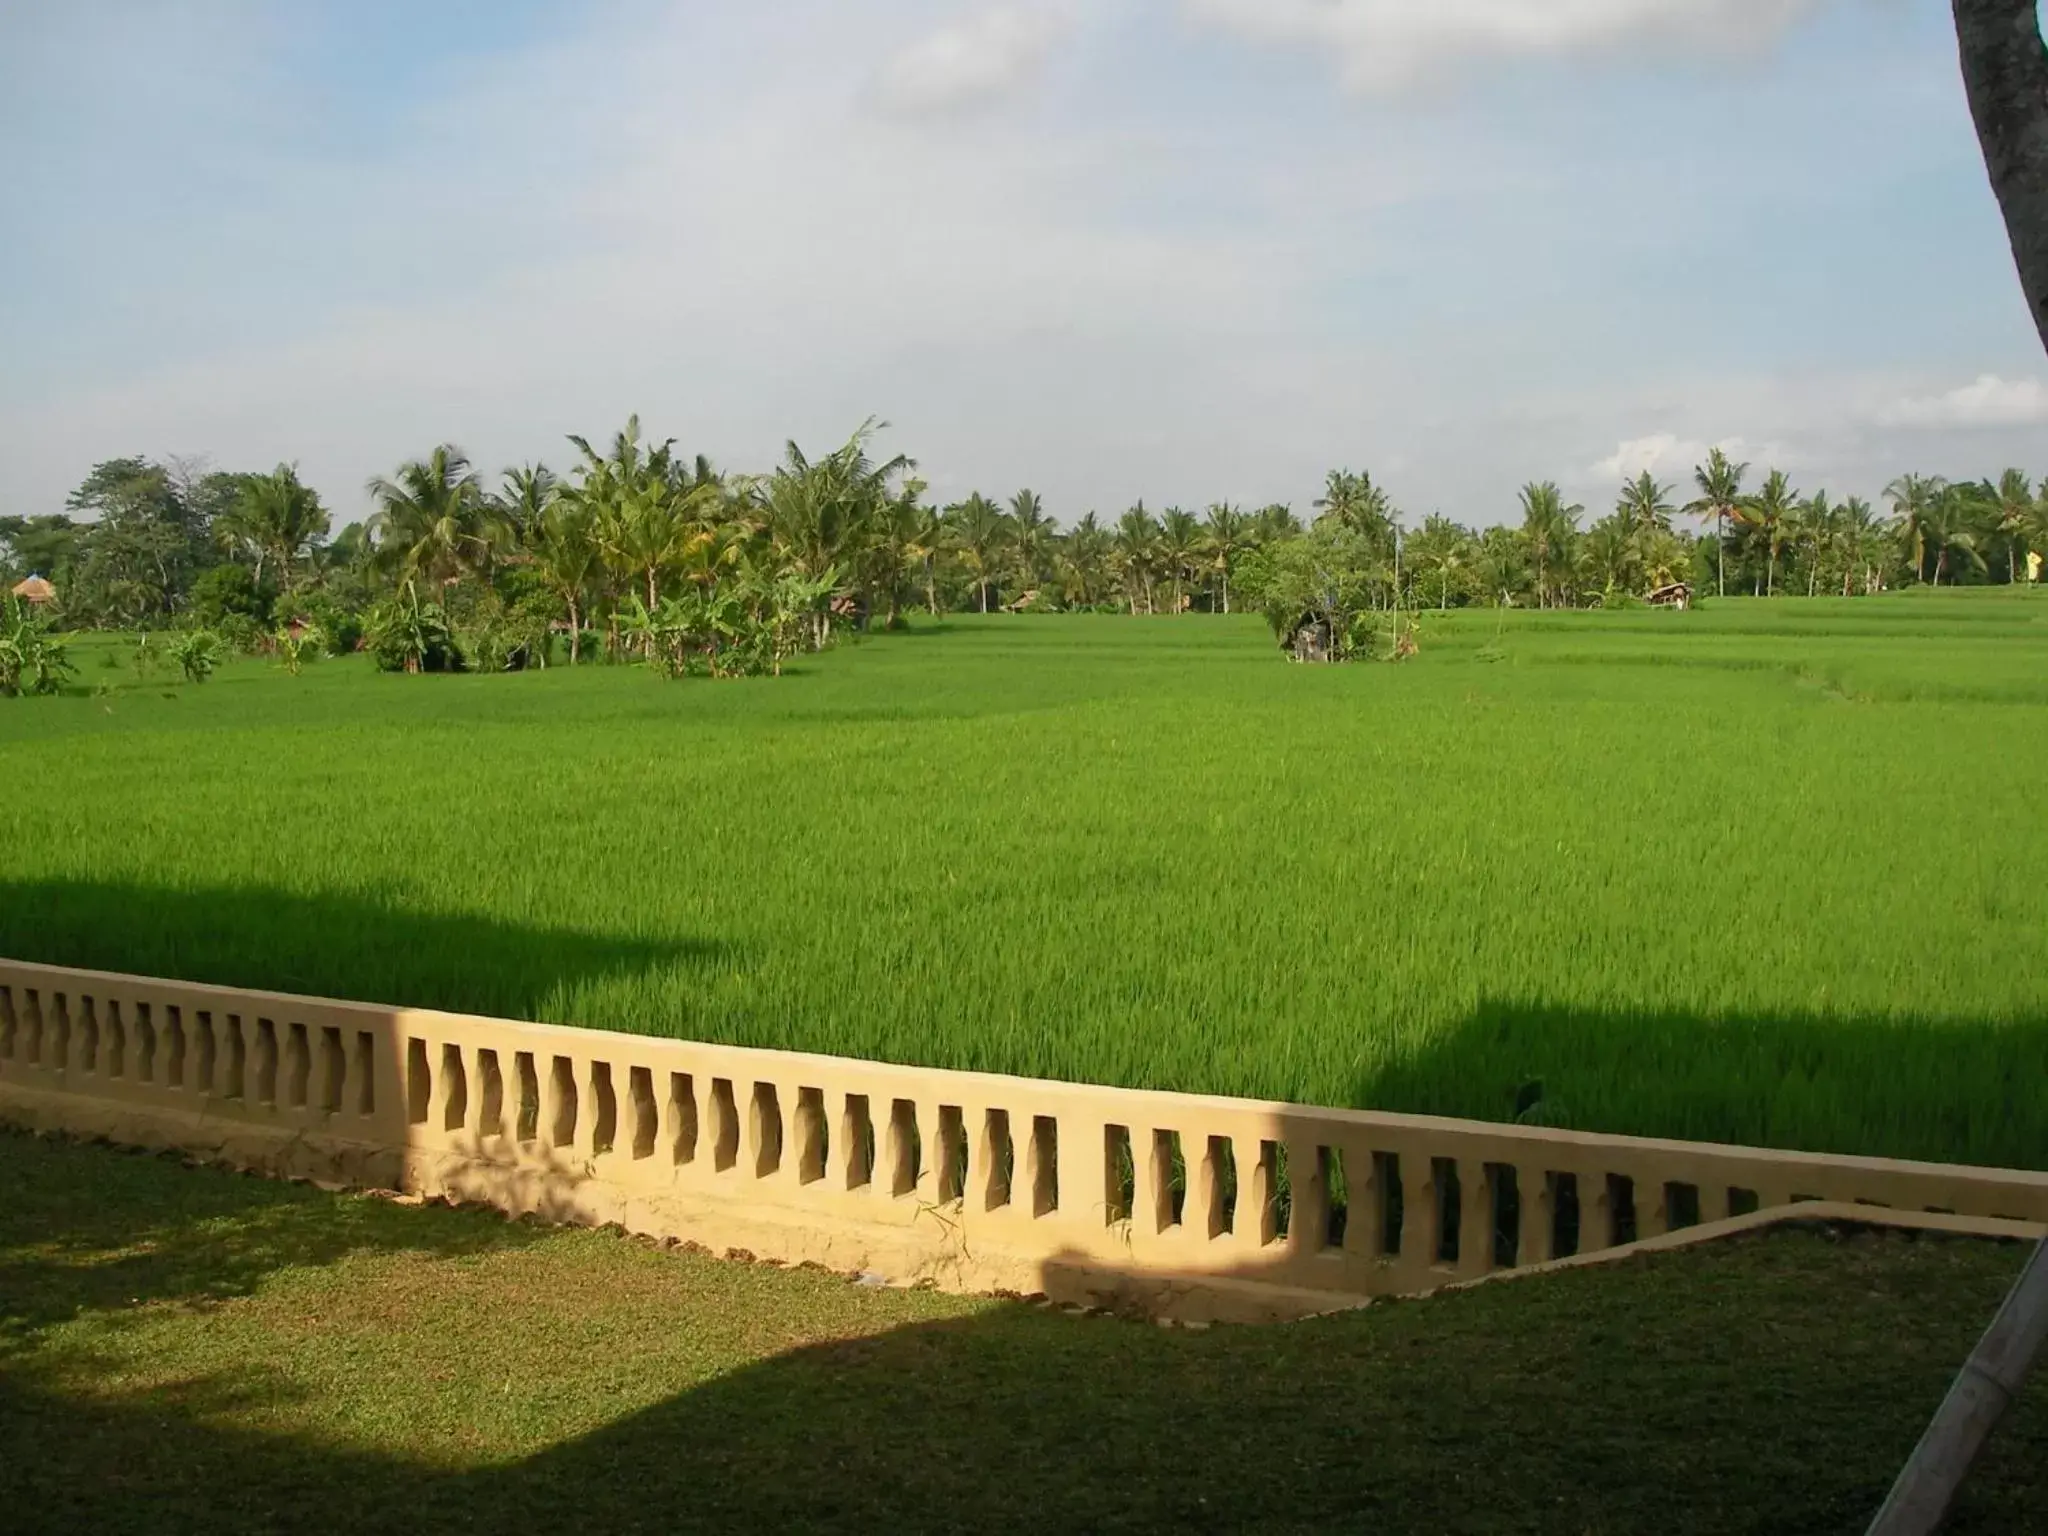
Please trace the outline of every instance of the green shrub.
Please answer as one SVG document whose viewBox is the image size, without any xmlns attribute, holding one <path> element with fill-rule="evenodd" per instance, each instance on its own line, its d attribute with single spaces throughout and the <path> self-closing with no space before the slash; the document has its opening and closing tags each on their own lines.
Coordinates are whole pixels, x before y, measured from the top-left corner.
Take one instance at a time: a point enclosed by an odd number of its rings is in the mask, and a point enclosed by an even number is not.
<svg viewBox="0 0 2048 1536">
<path fill-rule="evenodd" d="M 0 696 L 43 695 L 59 693 L 64 679 L 76 673 L 68 659 L 65 645 L 50 633 L 48 621 L 40 616 L 32 606 L 9 596 L 0 612 Z"/>
</svg>

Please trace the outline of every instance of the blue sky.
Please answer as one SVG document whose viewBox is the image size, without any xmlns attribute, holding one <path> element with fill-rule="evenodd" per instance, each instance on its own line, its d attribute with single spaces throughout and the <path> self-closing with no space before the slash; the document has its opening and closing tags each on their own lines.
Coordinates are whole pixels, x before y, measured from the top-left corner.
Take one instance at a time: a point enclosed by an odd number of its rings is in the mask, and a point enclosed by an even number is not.
<svg viewBox="0 0 2048 1536">
<path fill-rule="evenodd" d="M 487 468 L 567 454 L 563 433 L 604 434 L 637 409 L 651 430 L 735 468 L 764 467 L 788 435 L 818 446 L 879 414 L 944 498 L 1035 485 L 1062 518 L 1130 503 L 1309 502 L 1328 467 L 1371 468 L 1409 512 L 1501 521 L 1525 479 L 1554 477 L 1595 510 L 1639 467 L 1680 482 L 1711 443 L 1790 470 L 1801 487 L 1873 495 L 1899 471 L 2048 473 L 2048 385 L 1969 129 L 1942 0 L 757 0 L 753 3 L 283 0 L 0 0 L 0 125 L 10 165 L 0 252 L 0 511 L 51 511 L 99 457 L 199 454 L 229 468 L 297 461 L 342 520 L 364 513 L 363 479 L 451 439 Z"/>
</svg>

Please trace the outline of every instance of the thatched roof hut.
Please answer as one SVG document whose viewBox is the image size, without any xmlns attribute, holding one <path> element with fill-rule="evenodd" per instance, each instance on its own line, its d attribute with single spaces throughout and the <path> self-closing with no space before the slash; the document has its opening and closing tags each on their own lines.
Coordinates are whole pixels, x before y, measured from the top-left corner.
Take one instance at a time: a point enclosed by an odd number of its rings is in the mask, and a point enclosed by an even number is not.
<svg viewBox="0 0 2048 1536">
<path fill-rule="evenodd" d="M 55 601 L 56 593 L 52 584 L 39 575 L 31 575 L 11 588 L 11 595 L 33 605 L 40 606 Z"/>
<path fill-rule="evenodd" d="M 1647 601 L 1653 607 L 1673 608 L 1682 611 L 1689 609 L 1692 597 L 1692 588 L 1688 583 L 1679 582 L 1660 587 L 1648 594 Z"/>
</svg>

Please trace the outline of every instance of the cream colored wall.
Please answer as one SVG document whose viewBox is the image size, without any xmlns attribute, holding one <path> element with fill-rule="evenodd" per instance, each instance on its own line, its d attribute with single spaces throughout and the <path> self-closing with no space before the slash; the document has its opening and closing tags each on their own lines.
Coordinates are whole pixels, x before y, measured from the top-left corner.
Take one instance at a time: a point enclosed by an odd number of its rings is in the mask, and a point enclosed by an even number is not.
<svg viewBox="0 0 2048 1536">
<path fill-rule="evenodd" d="M 1767 1211 L 1803 1199 L 2048 1223 L 2048 1174 L 1773 1151 L 956 1073 L 314 999 L 0 961 L 0 1114 L 33 1126 L 193 1152 L 257 1170 L 483 1202 L 506 1210 L 698 1241 L 708 1247 L 963 1290 L 1012 1290 L 1192 1317 L 1281 1318 L 1480 1278 L 1497 1270 L 1495 1204 L 1510 1183 L 1522 1193 L 1513 1268 L 1552 1261 L 1553 1202 L 1566 1179 L 1580 1192 L 1579 1254 L 1616 1248 L 1618 1215 L 1632 1200 L 1640 1239 L 1669 1233 L 1689 1189 L 1701 1223 L 1724 1223 L 1738 1191 Z M 1452 1175 L 1459 1189 L 1457 1259 L 1440 1261 L 1439 1213 Z M 1348 1192 L 1346 1230 L 1332 1244 L 1327 1171 L 1340 1165 Z M 1383 1242 L 1392 1183 L 1404 1208 L 1398 1247 Z M 1285 1163 L 1293 1216 L 1281 1234 L 1274 1197 Z M 1123 1207 L 1118 1147 L 1129 1146 L 1132 1199 Z M 1175 1141 L 1186 1173 L 1178 1220 L 1172 1190 Z M 1224 1167 L 1235 1163 L 1237 1198 L 1227 1201 Z"/>
</svg>

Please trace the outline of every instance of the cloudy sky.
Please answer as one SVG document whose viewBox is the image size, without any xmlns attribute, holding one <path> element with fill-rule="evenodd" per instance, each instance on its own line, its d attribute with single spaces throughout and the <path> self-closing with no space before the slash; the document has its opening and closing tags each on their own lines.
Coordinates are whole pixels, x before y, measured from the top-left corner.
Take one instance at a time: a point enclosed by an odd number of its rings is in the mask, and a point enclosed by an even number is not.
<svg viewBox="0 0 2048 1536">
<path fill-rule="evenodd" d="M 877 414 L 944 498 L 1033 485 L 1062 519 L 1130 503 L 1309 502 L 1329 467 L 1370 468 L 1414 518 L 1435 508 L 1477 524 L 1505 519 L 1523 480 L 1551 477 L 1600 510 L 1627 472 L 1682 480 L 1710 442 L 1791 470 L 1802 487 L 1872 495 L 1904 468 L 1977 476 L 2013 462 L 2048 472 L 2048 385 L 1970 132 L 1942 0 L 330 0 L 0 0 L 0 511 L 50 512 L 98 458 L 197 453 L 234 469 L 296 460 L 343 520 L 366 512 L 363 479 L 450 439 L 487 467 L 568 456 L 563 433 L 605 434 L 638 409 L 652 431 L 732 468 L 764 467 L 787 437 L 825 446 Z"/>
</svg>

